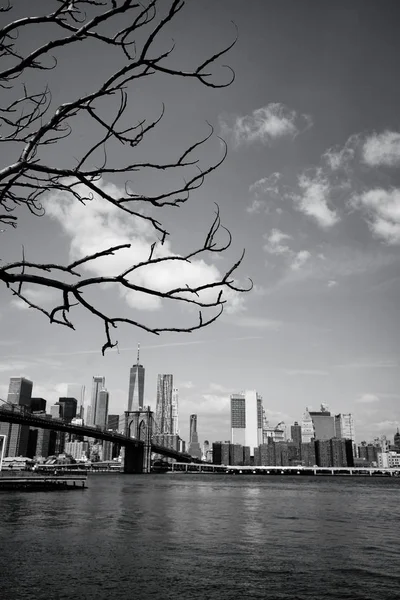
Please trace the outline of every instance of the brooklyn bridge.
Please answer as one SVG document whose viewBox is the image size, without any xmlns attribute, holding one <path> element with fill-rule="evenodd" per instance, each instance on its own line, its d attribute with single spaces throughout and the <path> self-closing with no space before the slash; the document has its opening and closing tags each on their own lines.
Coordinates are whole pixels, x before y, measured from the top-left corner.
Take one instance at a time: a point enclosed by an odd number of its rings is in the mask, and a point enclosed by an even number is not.
<svg viewBox="0 0 400 600">
<path fill-rule="evenodd" d="M 149 408 L 132 411 L 125 411 L 124 416 L 125 420 L 124 433 L 119 433 L 93 426 L 73 424 L 65 420 L 53 418 L 49 419 L 31 412 L 25 406 L 15 405 L 4 401 L 0 406 L 0 422 L 14 423 L 34 428 L 50 429 L 54 431 L 73 434 L 94 439 L 113 442 L 123 448 L 121 470 L 126 473 L 149 473 L 151 468 L 151 457 L 153 453 L 182 462 L 192 463 L 199 462 L 188 454 L 154 443 L 153 439 L 157 430 L 153 412 Z"/>
</svg>

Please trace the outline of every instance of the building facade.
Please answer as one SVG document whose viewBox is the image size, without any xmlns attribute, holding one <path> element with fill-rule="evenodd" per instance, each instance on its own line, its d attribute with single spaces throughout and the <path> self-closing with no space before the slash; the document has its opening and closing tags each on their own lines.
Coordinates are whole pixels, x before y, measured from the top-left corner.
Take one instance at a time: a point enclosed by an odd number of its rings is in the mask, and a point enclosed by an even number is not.
<svg viewBox="0 0 400 600">
<path fill-rule="evenodd" d="M 138 345 L 137 358 L 136 364 L 131 367 L 129 380 L 128 401 L 128 411 L 133 411 L 142 410 L 144 406 L 144 394 L 145 372 L 145 368 L 140 363 L 140 345 Z"/>
<path fill-rule="evenodd" d="M 254 390 L 248 390 L 242 393 L 231 395 L 231 442 L 234 444 L 239 444 L 250 447 L 251 456 L 254 456 L 254 448 L 257 448 L 263 441 L 263 416 L 262 397 Z"/>
<path fill-rule="evenodd" d="M 303 415 L 301 425 L 301 444 L 307 444 L 314 440 L 315 435 L 313 421 L 311 417 L 309 411 L 307 406 Z"/>
<path fill-rule="evenodd" d="M 173 374 L 159 374 L 157 382 L 157 392 L 156 415 L 157 433 L 162 434 L 173 434 L 172 403 L 173 379 Z"/>
<path fill-rule="evenodd" d="M 179 392 L 177 388 L 173 388 L 172 395 L 172 433 L 176 435 L 179 435 Z"/>
<path fill-rule="evenodd" d="M 12 423 L 0 422 L 0 435 L 5 435 L 4 450 L 4 457 L 15 457 L 27 455 L 29 436 L 29 426 Z M 32 381 L 22 377 L 10 378 L 7 402 L 14 405 L 22 406 L 29 409 L 30 408 L 33 384 Z"/>
<path fill-rule="evenodd" d="M 108 414 L 109 398 L 109 393 L 106 389 L 102 389 L 99 393 L 98 398 L 96 409 L 95 420 L 94 425 L 102 429 L 106 429 L 107 423 Z"/>
<path fill-rule="evenodd" d="M 193 457 L 198 459 L 202 458 L 201 448 L 198 440 L 197 425 L 197 415 L 193 414 L 190 417 L 190 438 L 189 442 L 188 453 Z"/>
<path fill-rule="evenodd" d="M 90 404 L 87 408 L 86 419 L 85 423 L 90 426 L 93 426 L 95 423 L 97 406 L 100 392 L 101 390 L 105 389 L 105 377 L 101 376 L 95 376 L 92 380 L 92 384 L 91 399 Z"/>
<path fill-rule="evenodd" d="M 314 428 L 314 434 L 315 440 L 329 440 L 335 437 L 335 419 L 327 409 L 325 405 L 321 404 L 321 411 L 310 411 L 309 413 L 312 419 L 313 424 Z"/>
</svg>

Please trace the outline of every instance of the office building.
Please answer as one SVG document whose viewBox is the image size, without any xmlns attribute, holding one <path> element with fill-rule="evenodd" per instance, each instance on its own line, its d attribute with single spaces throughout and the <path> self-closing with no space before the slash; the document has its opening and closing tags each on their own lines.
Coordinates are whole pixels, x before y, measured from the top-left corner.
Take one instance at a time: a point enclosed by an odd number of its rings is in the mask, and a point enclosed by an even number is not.
<svg viewBox="0 0 400 600">
<path fill-rule="evenodd" d="M 76 417 L 84 419 L 85 415 L 84 413 L 85 407 L 85 385 L 79 384 L 68 384 L 66 397 L 71 398 L 75 398 L 77 401 L 77 408 Z"/>
<path fill-rule="evenodd" d="M 257 448 L 263 442 L 263 416 L 262 397 L 254 390 L 248 390 L 242 393 L 231 395 L 231 442 L 240 444 L 243 446 L 249 446 L 251 454 L 254 457 L 254 448 Z"/>
<path fill-rule="evenodd" d="M 26 456 L 28 447 L 29 433 L 29 426 L 12 423 L 0 422 L 0 435 L 5 435 L 4 457 L 11 457 Z M 7 399 L 8 403 L 24 407 L 29 409 L 30 407 L 33 383 L 29 380 L 22 377 L 10 378 L 8 395 Z"/>
<path fill-rule="evenodd" d="M 177 388 L 173 388 L 172 395 L 172 433 L 178 435 L 179 435 L 179 417 L 178 413 L 179 405 L 179 393 Z"/>
<path fill-rule="evenodd" d="M 59 419 L 61 418 L 61 406 L 58 402 L 51 406 L 50 409 L 50 414 L 52 418 Z"/>
<path fill-rule="evenodd" d="M 354 419 L 352 414 L 348 413 L 343 414 L 341 413 L 335 416 L 335 437 L 342 439 L 350 439 L 355 444 L 355 436 Z"/>
<path fill-rule="evenodd" d="M 157 428 L 157 433 L 162 434 L 173 434 L 172 407 L 173 374 L 159 374 L 157 382 L 156 420 Z"/>
<path fill-rule="evenodd" d="M 89 443 L 85 441 L 74 441 L 65 443 L 65 454 L 72 456 L 76 460 L 81 461 L 79 460 L 84 460 L 87 458 L 89 451 Z"/>
<path fill-rule="evenodd" d="M 241 444 L 230 444 L 229 451 L 229 464 L 235 466 L 243 466 L 244 462 L 243 447 Z"/>
<path fill-rule="evenodd" d="M 140 345 L 138 345 L 137 356 L 137 363 L 131 367 L 129 380 L 128 401 L 128 411 L 133 411 L 142 410 L 144 406 L 144 392 L 145 372 L 145 368 L 140 363 Z"/>
<path fill-rule="evenodd" d="M 312 419 L 313 424 L 314 428 L 314 434 L 315 440 L 329 440 L 335 437 L 335 419 L 324 404 L 321 404 L 321 410 L 317 412 L 311 411 L 309 413 Z"/>
<path fill-rule="evenodd" d="M 30 404 L 30 408 L 31 412 L 38 412 L 45 413 L 46 409 L 46 404 L 47 404 L 46 400 L 42 398 L 32 397 L 31 400 Z"/>
<path fill-rule="evenodd" d="M 99 393 L 96 407 L 95 420 L 94 425 L 101 428 L 101 429 L 105 429 L 107 424 L 108 411 L 109 399 L 109 393 L 106 389 L 102 389 Z"/>
<path fill-rule="evenodd" d="M 86 424 L 92 426 L 94 426 L 96 419 L 96 414 L 99 398 L 100 392 L 105 389 L 105 377 L 100 376 L 96 376 L 92 378 L 92 388 L 90 405 L 87 407 Z"/>
<path fill-rule="evenodd" d="M 116 431 L 116 433 L 119 429 L 119 415 L 111 414 L 107 416 L 107 429 L 109 430 Z"/>
<path fill-rule="evenodd" d="M 221 442 L 223 441 L 218 441 L 213 443 L 213 464 L 222 465 L 229 465 L 230 455 L 230 441 Z"/>
<path fill-rule="evenodd" d="M 301 457 L 302 465 L 308 467 L 312 467 L 317 465 L 316 458 L 315 441 L 302 443 L 301 448 Z"/>
<path fill-rule="evenodd" d="M 202 455 L 200 445 L 198 441 L 197 424 L 197 415 L 193 414 L 190 417 L 190 435 L 188 452 L 193 458 L 201 459 Z"/>
<path fill-rule="evenodd" d="M 314 440 L 315 435 L 313 421 L 311 417 L 307 406 L 305 412 L 303 415 L 301 425 L 301 440 L 302 444 L 307 444 Z"/>
<path fill-rule="evenodd" d="M 77 400 L 74 398 L 64 397 L 60 397 L 57 403 L 61 406 L 60 412 L 61 418 L 70 423 L 72 419 L 76 417 L 77 411 Z"/>
</svg>

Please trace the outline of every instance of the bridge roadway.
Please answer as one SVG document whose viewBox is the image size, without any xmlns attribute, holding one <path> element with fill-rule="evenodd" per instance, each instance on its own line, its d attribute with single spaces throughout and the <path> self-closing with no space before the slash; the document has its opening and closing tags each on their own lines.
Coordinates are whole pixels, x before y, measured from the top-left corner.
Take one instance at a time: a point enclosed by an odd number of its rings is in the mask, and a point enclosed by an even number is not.
<svg viewBox="0 0 400 600">
<path fill-rule="evenodd" d="M 9 422 L 28 426 L 36 428 L 49 429 L 66 433 L 73 433 L 78 435 L 117 443 L 129 450 L 130 454 L 136 451 L 137 454 L 143 454 L 145 444 L 143 441 L 114 432 L 103 430 L 99 428 L 85 425 L 74 425 L 60 419 L 50 418 L 44 418 L 23 410 L 19 406 L 14 408 L 9 406 L 6 408 L 0 407 L 0 422 Z M 179 452 L 166 447 L 151 443 L 151 452 L 155 453 L 184 462 L 192 462 L 195 460 L 188 454 Z M 136 473 L 139 469 L 135 468 Z"/>
</svg>

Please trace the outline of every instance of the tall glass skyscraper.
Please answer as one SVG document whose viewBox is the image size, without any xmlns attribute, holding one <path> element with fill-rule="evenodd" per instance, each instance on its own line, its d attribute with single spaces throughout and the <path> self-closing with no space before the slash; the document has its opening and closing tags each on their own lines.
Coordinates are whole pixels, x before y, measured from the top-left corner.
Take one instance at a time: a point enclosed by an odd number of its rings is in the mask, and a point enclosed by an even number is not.
<svg viewBox="0 0 400 600">
<path fill-rule="evenodd" d="M 263 441 L 263 414 L 262 397 L 254 390 L 248 390 L 239 394 L 235 394 L 231 395 L 231 440 L 233 444 L 240 444 L 243 446 L 249 446 L 251 455 L 254 455 L 254 448 L 259 446 Z"/>
<path fill-rule="evenodd" d="M 95 420 L 95 425 L 105 429 L 107 425 L 108 412 L 109 398 L 109 392 L 103 388 L 99 393 L 96 409 Z"/>
<path fill-rule="evenodd" d="M 145 368 L 140 363 L 140 345 L 138 345 L 137 358 L 137 363 L 131 367 L 130 372 L 128 400 L 128 406 L 127 410 L 130 411 L 142 410 L 144 403 L 144 392 Z"/>
<path fill-rule="evenodd" d="M 77 384 L 68 384 L 67 389 L 67 397 L 71 398 L 75 398 L 77 401 L 77 417 L 84 418 L 85 394 L 85 385 Z"/>
<path fill-rule="evenodd" d="M 0 435 L 6 436 L 5 440 L 4 457 L 26 456 L 28 446 L 29 426 L 4 422 L 0 424 Z M 27 379 L 22 377 L 10 378 L 7 401 L 11 404 L 22 406 L 30 408 L 33 383 Z"/>
<path fill-rule="evenodd" d="M 86 424 L 90 426 L 94 426 L 96 419 L 96 413 L 99 397 L 100 391 L 105 389 L 105 377 L 100 376 L 96 376 L 92 378 L 92 383 L 91 404 L 87 407 L 86 420 Z"/>
<path fill-rule="evenodd" d="M 179 401 L 179 395 L 178 390 L 177 388 L 173 388 L 172 395 L 172 433 L 175 435 L 179 435 L 179 419 L 178 415 Z"/>
<path fill-rule="evenodd" d="M 172 402 L 173 382 L 173 374 L 159 374 L 157 384 L 157 395 L 156 414 L 157 432 L 160 434 L 173 434 Z"/>
</svg>

